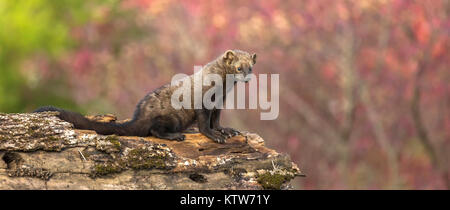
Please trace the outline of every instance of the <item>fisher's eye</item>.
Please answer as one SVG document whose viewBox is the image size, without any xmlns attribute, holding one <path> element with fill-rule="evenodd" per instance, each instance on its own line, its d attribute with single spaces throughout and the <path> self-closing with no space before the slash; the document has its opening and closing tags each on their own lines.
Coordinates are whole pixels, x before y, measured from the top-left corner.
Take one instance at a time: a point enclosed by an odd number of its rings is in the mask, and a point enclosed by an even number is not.
<svg viewBox="0 0 450 210">
<path fill-rule="evenodd" d="M 243 68 L 239 67 L 237 69 L 239 72 L 243 70 L 241 69 Z"/>
</svg>

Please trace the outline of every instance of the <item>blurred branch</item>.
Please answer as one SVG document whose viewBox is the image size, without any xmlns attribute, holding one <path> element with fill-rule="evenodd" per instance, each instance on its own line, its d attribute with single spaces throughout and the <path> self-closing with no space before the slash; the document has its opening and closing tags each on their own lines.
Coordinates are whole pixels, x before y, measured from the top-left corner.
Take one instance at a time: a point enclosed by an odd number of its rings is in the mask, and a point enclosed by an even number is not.
<svg viewBox="0 0 450 210">
<path fill-rule="evenodd" d="M 365 107 L 367 111 L 367 115 L 374 132 L 377 142 L 386 153 L 388 160 L 388 164 L 394 181 L 392 187 L 398 185 L 398 178 L 399 174 L 398 169 L 398 163 L 396 151 L 394 150 L 386 136 L 385 130 L 380 118 L 379 119 L 378 114 L 373 106 L 373 102 L 370 95 L 370 92 L 366 84 L 362 82 L 364 80 L 361 80 L 361 100 Z"/>
<path fill-rule="evenodd" d="M 353 31 L 350 30 L 346 33 L 348 38 L 342 38 L 342 40 L 352 40 L 347 43 L 343 43 L 341 47 L 345 56 L 347 53 L 347 63 L 342 69 L 347 71 L 347 75 L 353 83 L 347 85 L 347 97 L 354 102 L 356 97 L 349 94 L 356 94 L 355 88 L 359 86 L 361 101 L 367 112 L 367 116 L 376 138 L 375 139 L 387 156 L 387 164 L 389 167 L 392 179 L 392 186 L 395 188 L 399 183 L 399 175 L 397 155 L 395 150 L 390 143 L 387 137 L 386 132 L 381 119 L 379 117 L 373 104 L 371 93 L 369 86 L 363 77 L 359 73 L 354 66 L 355 41 L 356 42 Z M 380 25 L 381 31 L 378 37 L 378 51 L 382 52 L 387 46 L 389 35 L 389 23 L 386 18 L 382 18 Z M 379 53 L 376 59 L 375 73 L 378 75 L 381 71 L 383 64 L 383 53 Z M 353 111 L 348 111 L 347 115 L 351 116 Z"/>
<path fill-rule="evenodd" d="M 443 164 L 442 160 L 440 158 L 439 152 L 436 146 L 433 144 L 428 131 L 423 121 L 422 112 L 420 106 L 421 97 L 422 95 L 421 82 L 424 76 L 426 70 L 430 67 L 429 64 L 431 60 L 431 50 L 435 43 L 438 31 L 432 27 L 431 31 L 430 36 L 428 43 L 424 48 L 422 52 L 421 58 L 419 62 L 417 71 L 414 77 L 414 88 L 413 97 L 411 103 L 411 111 L 412 117 L 419 139 L 426 151 L 431 160 L 433 167 L 437 169 L 441 174 L 443 180 L 447 188 L 450 189 L 450 175 L 447 166 Z M 429 4 L 425 4 L 426 12 L 426 16 L 429 21 L 434 17 L 430 17 L 431 14 L 436 15 L 430 8 Z"/>
<path fill-rule="evenodd" d="M 443 179 L 446 185 L 447 189 L 450 189 L 450 177 L 448 172 L 446 166 L 442 165 L 439 155 L 436 148 L 431 141 L 427 130 L 424 124 L 420 107 L 421 93 L 421 89 L 420 84 L 421 78 L 422 78 L 426 68 L 424 62 L 420 62 L 419 69 L 416 74 L 415 77 L 414 93 L 411 104 L 411 110 L 412 116 L 414 123 L 420 141 L 424 147 L 431 160 L 433 167 L 437 168 L 442 174 Z"/>
<path fill-rule="evenodd" d="M 285 101 L 289 105 L 298 113 L 306 119 L 307 123 L 307 124 L 316 129 L 322 131 L 326 138 L 334 139 L 336 138 L 340 139 L 342 137 L 341 136 L 338 131 L 333 128 L 326 120 L 324 120 L 317 114 L 315 112 L 311 107 L 310 105 L 309 105 L 288 88 L 287 88 L 282 91 L 287 95 L 290 97 L 284 97 Z"/>
<path fill-rule="evenodd" d="M 438 160 L 437 153 L 435 148 L 430 140 L 428 133 L 423 123 L 422 115 L 420 110 L 421 88 L 419 83 L 425 71 L 424 61 L 419 64 L 419 69 L 416 74 L 415 77 L 414 93 L 411 104 L 411 109 L 412 115 L 417 132 L 419 138 L 425 149 L 429 155 L 432 162 L 433 166 L 437 166 L 439 161 Z"/>
<path fill-rule="evenodd" d="M 422 112 L 420 108 L 421 92 L 422 92 L 420 83 L 427 68 L 427 63 L 429 59 L 428 49 L 423 56 L 423 58 L 420 62 L 418 66 L 418 70 L 415 75 L 414 88 L 414 92 L 413 97 L 411 103 L 411 112 L 413 121 L 420 141 L 424 147 L 427 153 L 431 160 L 433 167 L 442 173 L 442 176 L 447 188 L 450 189 L 450 177 L 448 172 L 446 166 L 442 165 L 438 152 L 435 146 L 430 139 L 429 134 L 423 122 Z"/>
<path fill-rule="evenodd" d="M 339 82 L 341 87 L 343 91 L 344 99 L 344 120 L 341 131 L 342 139 L 346 144 L 349 140 L 353 127 L 355 116 L 356 111 L 357 89 L 356 90 L 357 85 L 355 67 L 354 65 L 355 61 L 355 50 L 357 47 L 356 40 L 354 36 L 354 32 L 351 26 L 346 25 L 344 28 L 344 32 L 339 36 L 337 36 L 338 41 L 339 53 L 339 61 L 338 65 L 340 70 L 340 78 Z"/>
</svg>

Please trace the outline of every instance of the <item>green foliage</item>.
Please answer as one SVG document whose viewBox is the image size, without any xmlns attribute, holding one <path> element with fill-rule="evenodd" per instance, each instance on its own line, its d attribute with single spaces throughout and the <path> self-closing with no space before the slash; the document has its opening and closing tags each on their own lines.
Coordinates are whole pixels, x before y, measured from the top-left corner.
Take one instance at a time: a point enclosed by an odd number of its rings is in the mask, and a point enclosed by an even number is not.
<svg viewBox="0 0 450 210">
<path fill-rule="evenodd" d="M 5 112 L 16 112 L 23 111 L 29 107 L 34 107 L 39 104 L 52 104 L 64 106 L 74 107 L 74 104 L 69 97 L 56 94 L 55 91 L 47 89 L 57 89 L 61 87 L 57 84 L 42 84 L 32 88 L 27 88 L 23 76 L 20 69 L 23 62 L 35 55 L 44 55 L 50 60 L 57 58 L 67 50 L 72 48 L 75 44 L 69 34 L 72 27 L 79 25 L 93 18 L 93 15 L 91 10 L 93 5 L 106 4 L 114 5 L 118 2 L 114 0 L 106 1 L 90 1 L 86 4 L 84 1 L 72 0 L 60 0 L 56 1 L 48 0 L 16 0 L 14 1 L 0 1 L 0 102 L 0 111 Z M 27 68 L 23 72 L 27 73 Z"/>
<path fill-rule="evenodd" d="M 37 51 L 37 50 L 55 54 L 62 50 L 68 44 L 68 35 L 67 37 L 68 28 L 61 19 L 56 16 L 57 5 L 63 2 L 69 2 L 67 1 L 28 0 L 19 0 L 15 1 L 3 1 L 0 4 L 0 14 L 2 17 L 0 20 L 0 24 L 4 28 L 0 32 L 0 42 L 4 52 L 8 52 L 8 54 L 2 54 L 2 57 L 5 56 L 10 59 L 17 60 L 30 53 Z"/>
</svg>

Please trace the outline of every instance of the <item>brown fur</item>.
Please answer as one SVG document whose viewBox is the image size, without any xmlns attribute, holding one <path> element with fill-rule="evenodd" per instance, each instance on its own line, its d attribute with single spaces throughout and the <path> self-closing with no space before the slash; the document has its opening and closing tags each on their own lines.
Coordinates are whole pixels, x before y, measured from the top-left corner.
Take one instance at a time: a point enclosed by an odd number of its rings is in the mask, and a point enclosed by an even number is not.
<svg viewBox="0 0 450 210">
<path fill-rule="evenodd" d="M 52 111 L 56 111 L 60 112 L 59 117 L 64 120 L 73 123 L 75 128 L 94 130 L 100 134 L 108 135 L 112 134 L 134 136 L 154 136 L 160 138 L 174 140 L 184 140 L 184 135 L 180 133 L 197 121 L 199 131 L 206 136 L 219 143 L 224 143 L 227 138 L 240 133 L 233 128 L 224 128 L 220 126 L 220 109 L 207 109 L 203 106 L 202 109 L 194 109 L 193 102 L 193 93 L 191 100 L 191 109 L 183 109 L 178 110 L 172 107 L 171 102 L 171 97 L 175 90 L 179 88 L 181 84 L 174 86 L 167 84 L 147 94 L 138 104 L 132 121 L 120 124 L 115 122 L 107 123 L 91 121 L 80 114 L 49 106 L 40 108 L 34 112 Z M 210 74 L 216 74 L 221 75 L 224 89 L 226 85 L 226 74 L 242 74 L 245 76 L 251 73 L 252 67 L 256 62 L 256 55 L 238 50 L 229 50 L 203 67 L 202 72 L 203 78 Z M 203 86 L 203 93 L 215 86 Z M 226 90 L 224 90 L 223 101 L 225 101 Z M 188 77 L 193 81 L 194 75 Z"/>
</svg>

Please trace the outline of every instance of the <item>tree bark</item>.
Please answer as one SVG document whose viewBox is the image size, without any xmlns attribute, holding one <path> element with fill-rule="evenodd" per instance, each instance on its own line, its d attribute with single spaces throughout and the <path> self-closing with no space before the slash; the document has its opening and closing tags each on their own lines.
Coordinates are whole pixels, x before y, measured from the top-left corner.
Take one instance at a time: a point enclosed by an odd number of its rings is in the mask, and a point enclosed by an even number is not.
<svg viewBox="0 0 450 210">
<path fill-rule="evenodd" d="M 303 176 L 300 171 L 287 155 L 281 154 L 264 146 L 264 140 L 256 134 L 245 132 L 228 140 L 225 144 L 218 144 L 198 133 L 186 134 L 186 140 L 182 142 L 164 140 L 151 137 L 103 136 L 91 131 L 73 129 L 72 124 L 62 121 L 56 117 L 56 112 L 20 114 L 0 114 L 0 189 L 287 189 L 291 188 L 289 181 L 297 176 Z M 97 118 L 96 120 L 110 121 L 116 118 Z"/>
</svg>

